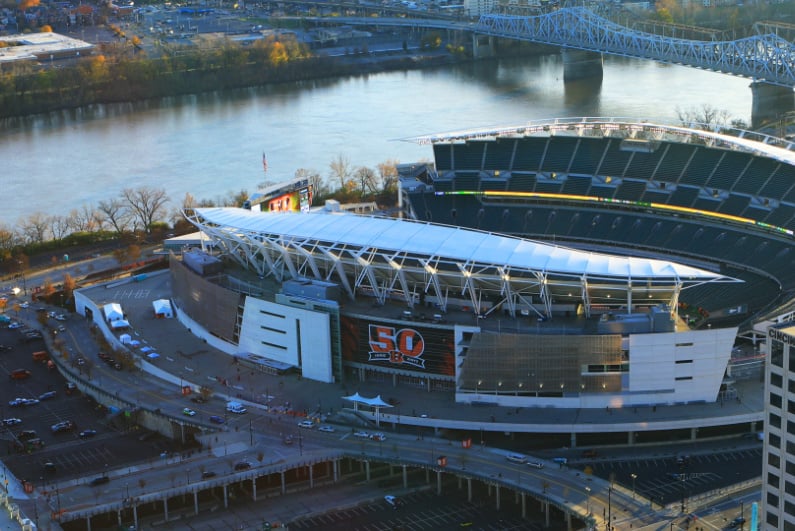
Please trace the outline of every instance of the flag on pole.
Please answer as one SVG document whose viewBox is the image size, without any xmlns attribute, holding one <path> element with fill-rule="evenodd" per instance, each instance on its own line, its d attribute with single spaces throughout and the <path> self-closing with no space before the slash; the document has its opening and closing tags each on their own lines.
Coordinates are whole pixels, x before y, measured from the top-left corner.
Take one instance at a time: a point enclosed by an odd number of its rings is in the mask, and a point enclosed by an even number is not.
<svg viewBox="0 0 795 531">
<path fill-rule="evenodd" d="M 267 173 L 268 167 L 267 159 L 266 156 L 265 152 L 263 152 L 262 157 L 263 170 Z"/>
</svg>

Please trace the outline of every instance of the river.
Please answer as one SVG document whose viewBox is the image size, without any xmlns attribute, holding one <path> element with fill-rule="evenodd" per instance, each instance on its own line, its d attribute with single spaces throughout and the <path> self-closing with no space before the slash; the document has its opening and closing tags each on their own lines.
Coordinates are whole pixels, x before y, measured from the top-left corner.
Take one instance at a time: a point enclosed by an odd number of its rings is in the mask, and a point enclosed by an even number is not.
<svg viewBox="0 0 795 531">
<path fill-rule="evenodd" d="M 432 159 L 432 148 L 399 140 L 412 136 L 493 125 L 517 124 L 538 119 L 578 116 L 615 116 L 676 121 L 678 109 L 698 109 L 707 104 L 728 112 L 731 117 L 751 122 L 751 100 L 749 80 L 685 67 L 606 56 L 602 86 L 585 83 L 564 86 L 562 61 L 559 55 L 484 62 L 424 70 L 385 73 L 183 98 L 150 104 L 93 108 L 8 122 L 0 126 L 0 170 L 3 198 L 0 225 L 13 226 L 29 214 L 67 215 L 71 210 L 119 195 L 121 189 L 147 186 L 164 188 L 171 196 L 170 209 L 178 208 L 187 192 L 200 199 L 215 199 L 240 190 L 254 191 L 260 182 L 291 179 L 300 167 L 329 176 L 329 163 L 341 154 L 355 167 L 376 165 L 390 159 L 405 163 Z M 269 171 L 263 175 L 261 153 L 267 153 Z"/>
</svg>

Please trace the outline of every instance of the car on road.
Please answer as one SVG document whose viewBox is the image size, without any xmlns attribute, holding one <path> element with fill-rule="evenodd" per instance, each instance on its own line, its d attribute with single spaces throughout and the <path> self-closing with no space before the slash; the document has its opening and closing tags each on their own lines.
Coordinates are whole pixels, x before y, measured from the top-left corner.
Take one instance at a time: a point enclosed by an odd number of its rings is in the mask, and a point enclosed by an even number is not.
<svg viewBox="0 0 795 531">
<path fill-rule="evenodd" d="M 315 425 L 313 421 L 309 420 L 303 420 L 298 423 L 298 427 L 301 428 L 310 429 L 314 428 Z"/>
<path fill-rule="evenodd" d="M 7 327 L 10 329 L 18 329 L 23 327 L 24 326 L 22 323 L 18 322 L 13 322 Z"/>
<path fill-rule="evenodd" d="M 729 529 L 734 529 L 739 527 L 744 524 L 745 524 L 746 520 L 743 516 L 738 516 L 731 521 L 728 526 Z"/>
<path fill-rule="evenodd" d="M 54 399 L 57 395 L 56 391 L 49 391 L 39 395 L 38 400 L 42 401 L 43 400 L 47 400 Z"/>
<path fill-rule="evenodd" d="M 528 461 L 526 465 L 532 468 L 541 469 L 545 468 L 544 467 L 544 463 L 543 462 L 535 461 Z"/>
<path fill-rule="evenodd" d="M 69 420 L 65 420 L 67 421 L 62 421 L 52 425 L 51 430 L 54 434 L 66 432 L 71 431 L 74 427 L 74 423 Z"/>
<path fill-rule="evenodd" d="M 97 486 L 108 483 L 111 479 L 107 476 L 101 476 L 95 478 L 90 482 L 90 486 Z"/>
<path fill-rule="evenodd" d="M 554 460 L 552 461 L 561 465 L 567 465 L 568 463 L 568 458 L 564 457 L 555 457 L 551 460 Z"/>
<path fill-rule="evenodd" d="M 7 418 L 2 420 L 2 425 L 7 426 L 11 426 L 21 424 L 22 420 L 18 418 Z"/>
<path fill-rule="evenodd" d="M 67 318 L 65 314 L 58 314 L 54 316 L 54 320 L 55 319 L 59 321 L 65 321 Z"/>
<path fill-rule="evenodd" d="M 9 401 L 8 405 L 11 407 L 19 407 L 25 405 L 27 399 L 18 397 L 14 399 L 10 401 Z"/>
<path fill-rule="evenodd" d="M 206 479 L 214 477 L 217 475 L 216 472 L 208 470 L 202 472 L 201 477 L 202 479 Z"/>
<path fill-rule="evenodd" d="M 56 466 L 53 462 L 49 461 L 43 464 L 43 469 L 45 473 L 50 474 L 55 474 L 57 470 Z"/>
<path fill-rule="evenodd" d="M 31 371 L 26 369 L 15 369 L 9 375 L 11 379 L 18 380 L 30 378 L 32 375 Z"/>
<path fill-rule="evenodd" d="M 372 440 L 376 441 L 381 442 L 386 440 L 386 436 L 382 433 L 373 433 L 368 437 Z"/>
<path fill-rule="evenodd" d="M 79 437 L 84 439 L 94 437 L 97 433 L 97 431 L 93 429 L 87 429 L 80 432 L 79 433 Z"/>
<path fill-rule="evenodd" d="M 527 457 L 523 455 L 519 454 L 511 454 L 506 456 L 507 460 L 514 463 L 525 464 L 527 463 Z"/>
<path fill-rule="evenodd" d="M 391 495 L 386 495 L 385 497 L 384 495 L 384 500 L 391 506 L 395 509 L 402 505 L 401 500 L 395 496 Z"/>
<path fill-rule="evenodd" d="M 327 425 L 323 425 L 318 428 L 318 431 L 322 432 L 331 433 L 332 433 L 336 431 L 334 427 Z"/>
<path fill-rule="evenodd" d="M 368 432 L 364 431 L 357 431 L 353 433 L 353 436 L 359 438 L 368 439 L 370 436 Z"/>
<path fill-rule="evenodd" d="M 189 416 L 192 417 L 196 415 L 197 414 L 196 411 L 193 410 L 189 408 L 185 407 L 182 411 L 183 415 Z"/>
<path fill-rule="evenodd" d="M 23 302 L 19 304 L 20 308 L 25 309 L 29 308 L 30 304 L 26 301 Z"/>
<path fill-rule="evenodd" d="M 225 423 L 225 419 L 220 416 L 214 415 L 209 417 L 210 422 L 217 424 L 223 424 Z"/>
<path fill-rule="evenodd" d="M 239 471 L 246 470 L 250 469 L 252 467 L 251 463 L 250 463 L 246 461 L 241 461 L 236 463 L 235 462 L 234 469 L 235 471 Z"/>
<path fill-rule="evenodd" d="M 77 385 L 72 382 L 67 382 L 65 385 L 67 395 L 70 395 L 77 391 Z"/>
<path fill-rule="evenodd" d="M 294 441 L 292 435 L 288 435 L 284 437 L 282 441 L 284 445 L 288 446 L 292 445 Z"/>
</svg>

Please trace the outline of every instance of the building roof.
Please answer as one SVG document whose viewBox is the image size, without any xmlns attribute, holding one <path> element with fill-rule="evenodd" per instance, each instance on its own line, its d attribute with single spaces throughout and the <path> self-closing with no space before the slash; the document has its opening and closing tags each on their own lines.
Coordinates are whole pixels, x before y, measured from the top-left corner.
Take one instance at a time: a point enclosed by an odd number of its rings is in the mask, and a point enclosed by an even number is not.
<svg viewBox="0 0 795 531">
<path fill-rule="evenodd" d="M 680 291 L 706 283 L 740 281 L 714 272 L 664 260 L 617 256 L 578 250 L 519 238 L 450 226 L 388 218 L 328 213 L 258 213 L 236 208 L 200 208 L 186 213 L 188 219 L 217 242 L 217 248 L 260 276 L 271 275 L 281 282 L 289 278 L 309 278 L 337 282 L 350 299 L 356 300 L 358 295 L 372 296 L 380 306 L 390 299 L 405 300 L 410 308 L 424 300 L 445 312 L 451 303 L 479 314 L 485 307 L 490 312 L 502 307 L 511 316 L 529 309 L 541 316 L 550 317 L 556 303 L 572 310 L 581 305 L 587 317 L 597 305 L 600 310 L 662 305 L 677 309 Z"/>
<path fill-rule="evenodd" d="M 494 264 L 510 270 L 515 269 L 603 278 L 611 277 L 625 279 L 717 280 L 725 277 L 717 273 L 665 260 L 619 256 L 584 251 L 530 240 L 450 226 L 404 220 L 339 214 L 263 214 L 235 208 L 200 208 L 195 212 L 207 222 L 226 227 L 230 231 L 240 229 L 250 232 L 277 234 L 289 239 L 313 240 L 351 245 L 364 249 L 392 250 L 429 257 L 441 257 L 463 263 Z"/>
</svg>

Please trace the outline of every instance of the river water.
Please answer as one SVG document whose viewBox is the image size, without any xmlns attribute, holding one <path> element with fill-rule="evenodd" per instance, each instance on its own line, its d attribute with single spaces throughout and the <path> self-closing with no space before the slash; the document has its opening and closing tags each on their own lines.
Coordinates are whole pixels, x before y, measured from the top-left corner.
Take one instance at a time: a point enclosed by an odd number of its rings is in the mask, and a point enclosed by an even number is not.
<svg viewBox="0 0 795 531">
<path fill-rule="evenodd" d="M 550 56 L 483 62 L 435 69 L 387 73 L 191 97 L 145 105 L 103 107 L 0 124 L 0 176 L 3 197 L 0 224 L 12 226 L 34 212 L 63 215 L 74 209 L 116 196 L 124 188 L 145 186 L 162 187 L 172 196 L 171 208 L 179 207 L 186 192 L 199 199 L 215 199 L 243 189 L 253 192 L 264 179 L 275 182 L 292 178 L 298 168 L 312 169 L 328 177 L 330 161 L 342 155 L 354 166 L 373 167 L 387 160 L 410 162 L 433 159 L 431 148 L 399 140 L 412 136 L 486 126 L 513 124 L 539 119 L 578 116 L 615 116 L 676 121 L 678 109 L 699 109 L 706 104 L 728 112 L 731 117 L 751 122 L 750 80 L 678 66 L 606 56 L 602 85 L 584 84 L 563 85 L 561 56 Z M 264 176 L 261 155 L 267 153 L 268 171 Z"/>
</svg>

